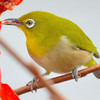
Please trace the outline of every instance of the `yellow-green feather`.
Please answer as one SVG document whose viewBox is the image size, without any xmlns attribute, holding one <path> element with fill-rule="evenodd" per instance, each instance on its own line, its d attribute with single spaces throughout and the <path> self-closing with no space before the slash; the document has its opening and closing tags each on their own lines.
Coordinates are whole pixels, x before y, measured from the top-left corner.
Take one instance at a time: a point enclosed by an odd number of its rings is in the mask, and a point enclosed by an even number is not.
<svg viewBox="0 0 100 100">
<path fill-rule="evenodd" d="M 40 49 L 40 53 L 39 55 L 41 55 L 47 51 L 55 45 L 55 43 L 57 43 L 62 35 L 68 36 L 66 37 L 71 41 L 73 45 L 77 46 L 85 50 L 95 53 L 97 53 L 97 49 L 96 48 L 92 42 L 84 33 L 76 24 L 69 20 L 64 18 L 62 18 L 50 13 L 41 11 L 34 11 L 32 12 L 22 16 L 18 19 L 25 24 L 28 19 L 34 19 L 36 21 L 36 25 L 33 28 L 29 29 L 25 26 L 26 25 L 20 27 L 24 32 L 26 36 L 27 40 L 31 40 L 26 42 L 28 43 L 27 44 L 30 49 L 33 49 L 35 47 L 32 47 L 32 43 L 37 46 L 37 51 L 33 51 L 36 53 L 37 53 L 36 55 L 38 55 L 39 52 L 38 51 L 38 49 Z M 33 50 L 29 50 L 31 51 Z M 34 42 L 36 43 L 33 43 Z"/>
<path fill-rule="evenodd" d="M 97 64 L 93 58 L 88 62 L 88 63 L 83 66 L 89 67 L 93 66 Z"/>
<path fill-rule="evenodd" d="M 41 11 L 34 11 L 20 17 L 19 19 L 24 25 L 18 27 L 23 30 L 26 36 L 27 42 L 26 40 L 27 48 L 31 56 L 38 57 L 42 57 L 42 55 L 44 55 L 55 46 L 58 41 L 59 43 L 59 41 L 62 36 L 66 36 L 69 39 L 73 46 L 75 46 L 87 51 L 92 52 L 93 52 L 93 55 L 98 58 L 100 57 L 98 53 L 96 48 L 92 42 L 85 34 L 76 24 L 69 20 L 64 18 L 62 18 L 50 13 Z M 32 19 L 36 22 L 34 27 L 29 29 L 29 28 L 26 27 L 26 22 L 28 19 Z M 94 60 L 93 58 L 84 66 L 90 67 L 97 64 Z M 100 72 L 98 71 L 97 71 L 93 74 L 98 78 L 100 78 Z"/>
</svg>

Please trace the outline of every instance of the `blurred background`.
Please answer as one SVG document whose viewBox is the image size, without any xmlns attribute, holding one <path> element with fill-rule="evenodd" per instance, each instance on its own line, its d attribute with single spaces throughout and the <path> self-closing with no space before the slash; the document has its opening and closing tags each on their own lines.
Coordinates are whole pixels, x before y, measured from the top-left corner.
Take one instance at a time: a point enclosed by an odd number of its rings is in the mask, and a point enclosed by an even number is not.
<svg viewBox="0 0 100 100">
<path fill-rule="evenodd" d="M 14 8 L 14 10 L 12 12 L 8 11 L 2 14 L 1 18 L 0 16 L 0 20 L 2 20 L 8 18 L 17 18 L 24 14 L 29 12 L 32 11 L 45 11 L 53 13 L 57 15 L 68 19 L 71 20 L 81 27 L 81 28 L 93 42 L 96 46 L 100 54 L 100 0 L 23 0 L 22 4 Z M 85 77 L 78 80 L 78 82 L 75 82 L 75 80 L 72 80 L 55 85 L 54 85 L 63 95 L 71 100 L 100 100 L 100 80 L 96 79 L 93 75 L 94 74 L 90 74 Z M 24 85 L 34 77 L 16 61 L 4 48 L 0 46 L 0 50 L 2 53 L 0 56 L 0 65 L 2 72 L 2 82 L 8 84 L 14 89 Z M 24 35 L 22 31 L 17 28 L 13 26 L 2 26 L 2 31 L 0 32 L 0 36 L 3 37 L 3 38 L 16 53 L 20 55 L 22 59 L 25 59 L 25 61 L 29 62 L 33 61 L 29 55 L 27 51 L 26 44 L 26 40 Z M 38 93 L 29 93 L 21 95 L 20 98 L 22 100 L 41 100 L 39 99 L 46 100 L 50 100 L 49 95 L 46 89 L 40 89 L 36 92 Z M 58 76 L 59 74 L 52 73 L 46 78 L 50 78 Z M 41 71 L 41 73 L 44 73 L 46 71 L 40 67 L 38 67 Z M 100 60 L 99 58 L 99 60 L 95 59 L 99 64 Z"/>
</svg>

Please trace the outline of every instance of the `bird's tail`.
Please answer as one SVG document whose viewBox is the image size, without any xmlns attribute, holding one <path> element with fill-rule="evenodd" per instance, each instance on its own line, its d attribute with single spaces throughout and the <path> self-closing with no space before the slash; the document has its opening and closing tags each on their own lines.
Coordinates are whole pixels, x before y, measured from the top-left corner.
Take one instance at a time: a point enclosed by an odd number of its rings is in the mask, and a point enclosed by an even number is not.
<svg viewBox="0 0 100 100">
<path fill-rule="evenodd" d="M 97 64 L 95 60 L 92 58 L 89 62 L 84 65 L 84 66 L 89 67 L 90 67 Z M 100 70 L 98 70 L 92 73 L 94 74 L 96 78 L 100 79 Z"/>
</svg>

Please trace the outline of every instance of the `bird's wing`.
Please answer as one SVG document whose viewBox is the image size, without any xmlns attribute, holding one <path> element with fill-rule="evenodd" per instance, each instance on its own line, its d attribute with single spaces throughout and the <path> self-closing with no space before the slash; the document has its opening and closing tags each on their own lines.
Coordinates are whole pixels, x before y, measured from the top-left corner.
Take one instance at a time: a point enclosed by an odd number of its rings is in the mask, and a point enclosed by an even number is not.
<svg viewBox="0 0 100 100">
<path fill-rule="evenodd" d="M 92 42 L 88 37 L 89 36 L 85 36 L 87 35 L 79 28 L 81 27 L 79 27 L 74 23 L 68 20 L 67 20 L 65 24 L 67 25 L 63 25 L 66 27 L 63 28 L 64 32 L 63 32 L 65 36 L 66 34 L 66 36 L 73 44 L 74 45 L 84 50 L 91 52 L 93 52 L 95 57 L 99 58 L 100 57 L 96 48 Z"/>
</svg>

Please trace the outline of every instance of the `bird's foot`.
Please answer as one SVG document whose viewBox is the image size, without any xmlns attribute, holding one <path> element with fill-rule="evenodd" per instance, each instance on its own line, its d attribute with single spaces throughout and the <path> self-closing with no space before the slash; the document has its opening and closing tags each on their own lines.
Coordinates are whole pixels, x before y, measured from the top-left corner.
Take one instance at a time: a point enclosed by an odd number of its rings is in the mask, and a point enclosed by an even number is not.
<svg viewBox="0 0 100 100">
<path fill-rule="evenodd" d="M 76 83 L 80 77 L 79 75 L 78 77 L 78 68 L 77 67 L 72 70 L 72 76 L 74 80 L 75 78 Z"/>
<path fill-rule="evenodd" d="M 37 82 L 40 81 L 35 77 L 25 85 L 27 85 L 27 86 L 31 84 L 31 91 L 33 94 L 33 90 L 35 90 L 36 93 L 38 87 L 39 87 Z M 36 88 L 35 89 L 33 88 L 33 84 L 35 84 Z"/>
<path fill-rule="evenodd" d="M 33 90 L 35 90 L 36 93 L 37 89 L 38 87 L 39 89 L 39 87 L 38 83 L 39 79 L 37 79 L 36 75 L 33 79 L 26 84 L 27 86 L 31 84 L 31 91 L 33 94 Z M 44 76 L 51 74 L 50 73 L 49 71 L 45 71 L 47 72 L 41 75 Z M 33 88 L 33 84 L 35 84 L 36 88 L 35 89 Z"/>
</svg>

